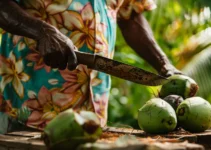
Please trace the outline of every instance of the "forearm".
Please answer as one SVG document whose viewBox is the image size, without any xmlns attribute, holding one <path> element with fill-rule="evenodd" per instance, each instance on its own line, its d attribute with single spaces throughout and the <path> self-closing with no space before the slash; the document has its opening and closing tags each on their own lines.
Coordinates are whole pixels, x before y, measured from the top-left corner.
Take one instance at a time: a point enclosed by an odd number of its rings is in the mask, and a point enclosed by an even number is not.
<svg viewBox="0 0 211 150">
<path fill-rule="evenodd" d="M 154 38 L 151 28 L 150 28 L 148 23 L 144 17 L 144 16 L 140 14 L 141 15 L 135 15 L 128 20 L 118 20 L 118 24 L 124 37 L 126 41 L 129 45 L 132 48 L 144 59 L 150 64 L 158 71 L 160 71 L 164 64 L 169 63 L 169 61 L 167 57 L 163 51 L 161 49 Z"/>
<path fill-rule="evenodd" d="M 13 34 L 24 36 L 34 39 L 38 39 L 39 37 L 39 33 L 42 26 L 42 21 L 37 19 L 30 16 L 17 4 L 14 1 L 10 0 L 1 0 L 0 3 L 0 28 L 1 28 Z"/>
</svg>

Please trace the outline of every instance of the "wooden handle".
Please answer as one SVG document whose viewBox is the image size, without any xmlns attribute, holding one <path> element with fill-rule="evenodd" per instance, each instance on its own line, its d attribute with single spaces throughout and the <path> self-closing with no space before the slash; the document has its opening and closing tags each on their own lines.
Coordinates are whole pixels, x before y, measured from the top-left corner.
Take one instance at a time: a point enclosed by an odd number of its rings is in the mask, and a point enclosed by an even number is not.
<svg viewBox="0 0 211 150">
<path fill-rule="evenodd" d="M 81 64 L 89 66 L 87 67 L 89 68 L 93 68 L 94 66 L 95 59 L 95 55 L 93 54 L 87 53 L 76 51 L 75 52 L 75 53 L 77 57 L 78 64 Z"/>
</svg>

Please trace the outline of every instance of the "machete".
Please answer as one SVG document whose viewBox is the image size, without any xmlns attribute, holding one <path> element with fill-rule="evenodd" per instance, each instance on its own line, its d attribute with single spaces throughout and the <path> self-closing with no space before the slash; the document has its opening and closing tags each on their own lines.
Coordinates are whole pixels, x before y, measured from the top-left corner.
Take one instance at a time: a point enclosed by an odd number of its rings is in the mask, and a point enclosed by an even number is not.
<svg viewBox="0 0 211 150">
<path fill-rule="evenodd" d="M 140 84 L 148 86 L 156 86 L 164 84 L 167 80 L 165 77 L 146 71 L 140 68 L 136 67 L 113 60 L 99 55 L 86 53 L 84 52 L 75 51 L 76 57 L 77 55 L 78 64 L 88 65 L 87 66 L 88 68 L 102 72 L 120 78 L 134 82 Z"/>
</svg>

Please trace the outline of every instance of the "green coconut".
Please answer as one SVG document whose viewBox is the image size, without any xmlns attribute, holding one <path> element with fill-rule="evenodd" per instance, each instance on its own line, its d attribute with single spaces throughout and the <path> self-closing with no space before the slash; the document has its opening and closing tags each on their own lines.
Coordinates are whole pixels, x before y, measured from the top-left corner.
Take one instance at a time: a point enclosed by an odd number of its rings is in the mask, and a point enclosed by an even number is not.
<svg viewBox="0 0 211 150">
<path fill-rule="evenodd" d="M 170 104 L 174 109 L 176 111 L 177 108 L 184 99 L 180 96 L 178 95 L 168 95 L 170 96 L 166 96 L 163 100 L 164 100 Z"/>
<path fill-rule="evenodd" d="M 44 142 L 49 149 L 54 150 L 60 149 L 64 150 L 68 149 L 74 149 L 80 145 L 89 142 L 95 142 L 100 136 L 102 132 L 102 130 L 100 126 L 100 122 L 96 115 L 93 112 L 85 111 L 76 112 L 71 109 L 68 109 L 57 116 L 45 127 L 44 132 L 42 137 L 44 140 Z"/>
<path fill-rule="evenodd" d="M 181 127 L 186 130 L 192 132 L 202 132 L 210 128 L 211 126 L 211 106 L 209 102 L 200 97 L 192 97 L 185 100 L 181 103 L 177 109 L 176 113 L 178 118 L 178 122 Z"/>
<path fill-rule="evenodd" d="M 138 116 L 138 121 L 139 127 L 145 131 L 145 132 L 153 134 L 163 133 L 167 133 L 174 130 L 176 128 L 177 122 L 176 114 L 174 110 L 171 106 L 170 104 L 169 104 L 165 101 L 159 98 L 154 98 L 150 100 L 144 105 L 144 106 L 139 109 Z"/>
<path fill-rule="evenodd" d="M 170 77 L 169 77 L 167 82 L 163 85 L 162 86 L 159 95 L 162 99 L 163 98 L 169 95 L 179 95 L 183 97 L 184 98 L 193 97 L 196 93 L 198 90 L 198 86 L 196 82 L 194 80 L 187 76 L 183 75 L 174 75 Z"/>
</svg>

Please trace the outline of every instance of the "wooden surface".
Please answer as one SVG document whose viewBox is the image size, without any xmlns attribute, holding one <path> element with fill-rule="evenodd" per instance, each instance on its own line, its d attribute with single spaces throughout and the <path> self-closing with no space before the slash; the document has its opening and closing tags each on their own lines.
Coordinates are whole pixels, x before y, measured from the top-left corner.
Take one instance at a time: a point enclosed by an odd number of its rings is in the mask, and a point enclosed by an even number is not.
<svg viewBox="0 0 211 150">
<path fill-rule="evenodd" d="M 143 150 L 147 149 L 164 150 L 177 150 L 175 149 L 184 150 L 201 150 L 206 149 L 211 150 L 211 130 L 201 133 L 191 134 L 187 132 L 183 131 L 179 131 L 164 135 L 151 135 L 147 134 L 140 130 L 135 130 L 127 128 L 106 127 L 102 136 L 96 143 L 92 144 L 87 144 L 79 148 L 82 150 L 93 149 L 95 148 L 105 150 L 112 150 L 110 149 L 119 150 L 124 150 L 128 149 L 133 150 L 143 149 Z M 41 132 L 35 132 L 23 131 L 21 132 L 15 132 L 9 133 L 5 135 L 0 135 L 0 150 L 46 150 L 46 147 L 41 139 Z M 135 134 L 136 140 L 131 140 L 131 136 L 133 139 Z"/>
<path fill-rule="evenodd" d="M 200 133 L 190 133 L 183 130 L 173 132 L 168 134 L 160 135 L 153 135 L 147 134 L 142 130 L 136 130 L 128 128 L 122 128 L 110 127 L 106 127 L 102 130 L 109 132 L 120 133 L 126 134 L 130 134 L 135 135 L 141 137 L 154 137 L 158 136 L 170 138 L 176 138 L 181 140 L 184 141 L 186 140 L 190 142 L 193 142 L 201 144 L 211 144 L 211 130 L 208 130 L 204 132 Z"/>
</svg>

